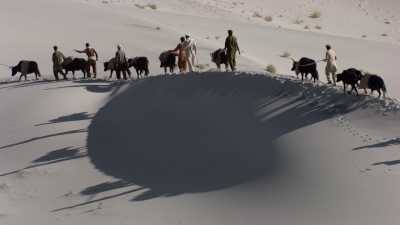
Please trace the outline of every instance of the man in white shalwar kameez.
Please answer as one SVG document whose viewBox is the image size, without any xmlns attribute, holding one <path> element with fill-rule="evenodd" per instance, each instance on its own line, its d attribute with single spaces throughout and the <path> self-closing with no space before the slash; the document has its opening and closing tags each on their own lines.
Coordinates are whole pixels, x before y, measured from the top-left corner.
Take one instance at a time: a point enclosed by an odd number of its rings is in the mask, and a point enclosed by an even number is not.
<svg viewBox="0 0 400 225">
<path fill-rule="evenodd" d="M 186 49 L 186 53 L 187 61 L 189 69 L 189 72 L 193 72 L 193 68 L 196 64 L 195 61 L 196 63 L 197 48 L 195 40 L 191 38 L 189 34 L 184 35 L 186 39 L 185 43 Z"/>
<path fill-rule="evenodd" d="M 333 80 L 333 84 L 336 86 L 336 81 L 337 65 L 336 61 L 337 59 L 336 52 L 332 49 L 330 45 L 326 45 L 326 53 L 325 60 L 323 61 L 327 62 L 327 64 L 325 70 L 326 75 L 328 83 L 329 84 L 331 84 Z"/>
</svg>

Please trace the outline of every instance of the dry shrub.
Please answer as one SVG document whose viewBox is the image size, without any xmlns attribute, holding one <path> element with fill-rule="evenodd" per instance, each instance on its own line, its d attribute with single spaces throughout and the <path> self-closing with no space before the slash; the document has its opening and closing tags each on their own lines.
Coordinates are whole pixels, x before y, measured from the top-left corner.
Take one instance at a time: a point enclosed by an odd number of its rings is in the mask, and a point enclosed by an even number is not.
<svg viewBox="0 0 400 225">
<path fill-rule="evenodd" d="M 296 21 L 295 19 L 293 23 L 295 24 L 299 24 L 298 25 L 303 23 L 305 21 L 299 18 L 296 19 Z"/>
<path fill-rule="evenodd" d="M 292 55 L 288 52 L 286 51 L 281 55 L 279 55 L 283 58 L 287 58 L 291 56 Z"/>
<path fill-rule="evenodd" d="M 157 9 L 157 5 L 155 4 L 147 4 L 147 8 L 148 7 L 151 9 L 156 10 Z"/>
<path fill-rule="evenodd" d="M 321 12 L 317 10 L 316 10 L 312 12 L 309 17 L 315 19 L 322 17 L 321 16 Z"/>
<path fill-rule="evenodd" d="M 271 64 L 269 64 L 265 69 L 266 71 L 270 73 L 275 74 L 277 73 L 277 70 L 275 66 Z"/>
<path fill-rule="evenodd" d="M 272 16 L 267 16 L 263 19 L 267 22 L 272 22 L 273 18 Z"/>
<path fill-rule="evenodd" d="M 254 12 L 253 15 L 253 17 L 258 18 L 262 18 L 262 15 L 258 12 Z"/>
</svg>

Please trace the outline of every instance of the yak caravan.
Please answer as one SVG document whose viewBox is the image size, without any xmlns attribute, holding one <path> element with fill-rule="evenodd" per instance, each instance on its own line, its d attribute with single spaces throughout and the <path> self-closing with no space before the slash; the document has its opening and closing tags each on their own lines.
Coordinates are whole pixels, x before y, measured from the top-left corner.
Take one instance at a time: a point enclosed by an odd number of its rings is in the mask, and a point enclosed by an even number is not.
<svg viewBox="0 0 400 225">
<path fill-rule="evenodd" d="M 371 94 L 376 90 L 381 97 L 381 91 L 386 94 L 386 88 L 382 78 L 374 79 L 378 75 L 374 75 L 373 80 L 368 80 L 371 77 L 369 73 L 358 75 L 350 72 L 354 70 L 344 70 L 342 74 L 349 74 L 348 77 L 354 77 L 346 79 L 346 77 L 337 78 L 336 74 L 338 70 L 336 53 L 329 44 L 327 44 L 325 58 L 317 61 L 304 57 L 297 61 L 292 58 L 293 63 L 291 71 L 294 71 L 297 77 L 301 74 L 301 80 L 307 79 L 309 73 L 314 82 L 319 81 L 319 74 L 317 68 L 317 64 L 321 62 L 326 62 L 325 72 L 328 83 L 336 86 L 336 82 L 343 81 L 344 90 L 345 94 L 347 84 L 352 85 L 352 88 L 358 96 L 357 86 L 358 88 L 362 79 L 364 84 L 363 90 L 371 89 Z M 85 50 L 73 50 L 78 53 L 83 53 L 87 55 L 87 60 L 81 58 L 65 57 L 62 52 L 58 51 L 58 47 L 54 46 L 54 52 L 52 57 L 53 65 L 53 72 L 55 80 L 59 80 L 58 73 L 61 73 L 66 81 L 68 72 L 72 72 L 74 80 L 75 78 L 75 71 L 82 71 L 84 78 L 91 77 L 90 67 L 92 68 L 94 77 L 96 79 L 97 71 L 97 62 L 99 58 L 97 51 L 93 48 L 91 48 L 89 43 L 85 43 Z M 175 49 L 162 52 L 159 57 L 160 67 L 164 68 L 164 73 L 167 73 L 167 67 L 172 74 L 176 66 L 176 56 L 178 60 L 179 73 L 186 74 L 188 68 L 191 73 L 196 65 L 197 48 L 195 40 L 188 34 L 180 38 L 180 42 Z M 120 45 L 118 45 L 115 57 L 103 63 L 105 72 L 110 70 L 110 75 L 107 80 L 111 80 L 114 70 L 119 81 L 123 73 L 123 79 L 127 81 L 128 75 L 131 79 L 131 74 L 130 67 L 134 67 L 137 73 L 137 79 L 142 78 L 143 72 L 147 77 L 149 74 L 149 61 L 147 57 L 143 56 L 127 59 Z M 228 30 L 228 35 L 223 49 L 219 49 L 211 53 L 211 61 L 214 62 L 220 71 L 220 64 L 224 64 L 227 72 L 229 66 L 232 72 L 236 71 L 236 53 L 240 54 L 240 50 L 237 39 L 233 34 L 233 30 Z M 27 74 L 34 73 L 37 80 L 39 75 L 37 62 L 22 60 L 16 67 L 10 67 L 13 71 L 13 77 L 17 72 L 21 72 L 20 81 L 23 76 L 27 81 Z M 345 80 L 352 79 L 350 83 Z M 21 64 L 26 65 L 21 69 Z"/>
<path fill-rule="evenodd" d="M 384 97 L 387 91 L 384 80 L 377 75 L 371 75 L 352 68 L 344 71 L 337 77 L 336 53 L 329 44 L 326 47 L 326 58 L 317 61 L 304 57 L 297 61 L 291 57 L 293 63 L 291 71 L 294 71 L 297 77 L 301 74 L 301 80 L 307 79 L 309 74 L 314 83 L 319 81 L 319 74 L 317 68 L 317 64 L 321 62 L 326 62 L 325 72 L 327 77 L 328 83 L 336 86 L 336 82 L 342 81 L 345 94 L 347 85 L 351 85 L 352 89 L 358 95 L 357 87 L 360 87 L 361 80 L 363 80 L 363 90 L 371 89 L 371 95 L 376 90 L 381 98 L 382 91 Z M 55 80 L 59 80 L 58 73 L 61 73 L 66 81 L 68 72 L 72 72 L 75 80 L 75 71 L 82 71 L 84 79 L 91 78 L 90 67 L 93 71 L 93 78 L 96 78 L 97 72 L 97 62 L 99 58 L 97 51 L 93 48 L 91 48 L 89 43 L 85 43 L 85 50 L 73 50 L 78 53 L 83 53 L 87 55 L 87 60 L 81 58 L 65 57 L 63 53 L 58 50 L 58 46 L 53 46 L 54 52 L 52 56 L 53 68 L 53 72 Z M 188 34 L 180 38 L 180 42 L 175 49 L 162 52 L 159 57 L 160 63 L 160 67 L 164 68 L 164 73 L 167 74 L 167 68 L 170 68 L 170 73 L 174 73 L 174 69 L 176 66 L 176 56 L 178 60 L 179 73 L 186 74 L 188 67 L 190 72 L 194 72 L 192 68 L 196 67 L 195 61 L 197 53 L 197 48 L 194 40 Z M 143 78 L 143 74 L 149 76 L 149 61 L 147 57 L 143 56 L 128 59 L 122 49 L 121 45 L 118 45 L 115 57 L 104 63 L 104 72 L 110 70 L 110 74 L 107 80 L 110 80 L 115 70 L 117 80 L 122 80 L 121 74 L 122 72 L 124 81 L 131 77 L 131 72 L 129 68 L 134 67 L 137 74 L 137 79 Z M 225 41 L 225 45 L 224 49 L 219 49 L 211 53 L 211 61 L 214 62 L 220 71 L 220 64 L 224 64 L 227 72 L 229 66 L 232 72 L 236 72 L 236 52 L 240 55 L 240 51 L 237 39 L 233 34 L 233 30 L 228 30 L 228 35 Z M 12 76 L 19 72 L 21 73 L 19 80 L 24 76 L 27 81 L 27 75 L 34 73 L 37 80 L 40 75 L 38 64 L 34 61 L 21 60 L 15 67 L 0 64 L 12 69 Z M 347 93 L 351 94 L 351 90 Z"/>
<path fill-rule="evenodd" d="M 400 179 L 400 116 L 398 66 L 400 55 L 400 2 L 392 0 L 330 0 L 308 1 L 275 0 L 217 1 L 195 0 L 1 0 L 0 25 L 2 32 L 0 43 L 0 224 L 13 225 L 49 224 L 116 225 L 230 225 L 234 224 L 255 225 L 397 225 L 400 220 Z"/>
</svg>

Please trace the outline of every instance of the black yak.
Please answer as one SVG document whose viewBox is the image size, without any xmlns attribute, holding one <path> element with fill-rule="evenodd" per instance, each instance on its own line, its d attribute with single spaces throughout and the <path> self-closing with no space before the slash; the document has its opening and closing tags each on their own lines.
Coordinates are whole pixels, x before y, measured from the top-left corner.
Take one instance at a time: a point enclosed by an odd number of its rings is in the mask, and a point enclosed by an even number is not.
<svg viewBox="0 0 400 225">
<path fill-rule="evenodd" d="M 160 63 L 161 63 L 160 67 L 163 68 L 164 68 L 164 72 L 167 73 L 167 68 L 169 68 L 170 72 L 173 73 L 176 66 L 176 54 L 173 54 L 175 53 L 168 51 L 164 51 L 166 52 L 161 53 L 159 57 Z"/>
<path fill-rule="evenodd" d="M 128 68 L 133 67 L 135 68 L 137 75 L 138 80 L 141 76 L 142 76 L 143 72 L 146 77 L 149 75 L 149 61 L 147 57 L 136 57 L 134 58 L 128 59 Z"/>
<path fill-rule="evenodd" d="M 85 59 L 81 58 L 79 58 L 67 57 L 62 64 L 62 67 L 67 75 L 71 71 L 73 75 L 73 79 L 75 79 L 75 71 L 82 71 L 85 79 L 88 73 L 88 63 Z"/>
<path fill-rule="evenodd" d="M 345 94 L 346 92 L 347 85 L 351 85 L 351 89 L 349 92 L 350 95 L 353 90 L 358 96 L 358 91 L 357 89 L 358 83 L 361 79 L 362 78 L 362 74 L 359 70 L 352 68 L 345 70 L 340 74 L 337 74 L 337 82 L 343 82 L 344 92 Z"/>
<path fill-rule="evenodd" d="M 372 95 L 374 91 L 376 91 L 380 94 L 379 95 L 380 98 L 383 91 L 383 93 L 384 98 L 387 92 L 387 90 L 384 81 L 380 76 L 371 74 L 369 76 L 368 83 L 368 87 L 371 91 L 371 93 Z M 380 91 L 382 90 L 382 92 Z"/>
<path fill-rule="evenodd" d="M 219 70 L 221 69 L 221 64 L 224 64 L 225 66 L 226 72 L 228 69 L 228 58 L 226 52 L 225 53 L 224 49 L 218 49 L 210 54 L 211 56 L 211 61 L 214 62 Z"/>
<path fill-rule="evenodd" d="M 21 74 L 19 80 L 23 79 L 21 78 L 25 76 L 25 80 L 27 80 L 27 75 L 33 73 L 35 74 L 36 79 L 41 76 L 37 62 L 33 61 L 21 60 L 17 65 L 12 67 L 11 70 L 12 70 L 12 74 L 10 75 L 15 76 L 19 71 Z"/>
<path fill-rule="evenodd" d="M 293 63 L 292 69 L 291 70 L 296 72 L 297 78 L 300 73 L 303 81 L 305 76 L 306 80 L 309 73 L 311 75 L 314 81 L 315 82 L 319 80 L 319 75 L 317 69 L 317 65 L 316 61 L 308 58 L 303 57 L 298 61 L 294 61 L 296 60 L 292 59 Z"/>
<path fill-rule="evenodd" d="M 116 70 L 116 60 L 117 59 L 113 58 L 108 61 L 103 63 L 104 65 L 104 72 L 108 71 L 109 69 L 110 71 L 110 75 L 108 79 L 111 79 L 112 77 L 113 72 Z"/>
<path fill-rule="evenodd" d="M 115 71 L 117 72 L 117 79 L 118 79 L 122 78 L 118 75 L 119 74 L 117 70 L 118 68 L 118 67 L 117 63 L 116 58 L 113 58 L 108 61 L 103 63 L 104 67 L 104 71 L 106 72 L 106 71 L 110 70 L 110 75 L 108 79 L 111 79 L 112 77 L 113 72 Z M 129 67 L 125 67 L 125 69 L 130 78 L 131 76 L 131 70 L 130 72 Z"/>
</svg>

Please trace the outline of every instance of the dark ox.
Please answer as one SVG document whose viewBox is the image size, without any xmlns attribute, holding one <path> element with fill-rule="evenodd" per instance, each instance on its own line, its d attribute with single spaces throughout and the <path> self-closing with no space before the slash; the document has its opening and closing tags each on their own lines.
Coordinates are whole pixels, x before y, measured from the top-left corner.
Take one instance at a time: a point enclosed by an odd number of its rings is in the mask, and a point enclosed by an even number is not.
<svg viewBox="0 0 400 225">
<path fill-rule="evenodd" d="M 73 75 L 73 79 L 75 79 L 75 72 L 77 71 L 81 71 L 83 74 L 85 79 L 88 73 L 87 71 L 88 67 L 88 63 L 85 59 L 81 58 L 79 58 L 67 57 L 64 61 L 62 65 L 62 67 L 65 71 L 67 75 L 71 71 Z"/>
<path fill-rule="evenodd" d="M 337 75 L 337 82 L 343 82 L 343 89 L 345 94 L 346 92 L 347 86 L 349 85 L 351 86 L 351 90 L 348 92 L 350 95 L 353 90 L 358 96 L 358 91 L 357 89 L 358 83 L 361 79 L 362 78 L 362 74 L 359 70 L 352 68 L 345 70 L 342 73 L 338 74 Z"/>
<path fill-rule="evenodd" d="M 164 72 L 167 73 L 167 69 L 169 68 L 169 70 L 172 74 L 173 73 L 176 66 L 176 56 L 174 53 L 167 51 L 162 53 L 161 53 L 159 57 L 160 63 L 160 67 L 163 68 L 164 68 Z"/>
<path fill-rule="evenodd" d="M 292 59 L 293 62 L 292 71 L 295 71 L 297 78 L 300 73 L 303 81 L 305 76 L 306 80 L 309 73 L 312 77 L 314 82 L 318 81 L 319 79 L 319 75 L 317 69 L 317 65 L 316 61 L 308 58 L 303 57 L 298 61 L 294 61 L 296 60 Z"/>
<path fill-rule="evenodd" d="M 108 71 L 109 69 L 110 71 L 110 75 L 108 79 L 111 79 L 112 77 L 113 72 L 116 70 L 116 60 L 117 59 L 113 58 L 108 61 L 103 63 L 104 67 L 104 72 Z"/>
<path fill-rule="evenodd" d="M 376 91 L 379 93 L 379 97 L 381 97 L 383 91 L 383 95 L 385 98 L 387 91 L 386 86 L 384 81 L 380 76 L 372 74 L 369 74 L 368 85 L 368 89 L 372 90 L 371 91 L 371 96 L 375 90 Z"/>
<path fill-rule="evenodd" d="M 149 61 L 147 57 L 134 57 L 136 58 L 128 59 L 128 68 L 133 67 L 135 68 L 137 75 L 138 80 L 143 74 L 147 77 L 149 74 Z"/>
<path fill-rule="evenodd" d="M 223 64 L 225 65 L 225 69 L 228 70 L 228 58 L 226 52 L 225 53 L 224 49 L 218 49 L 210 54 L 211 56 L 211 61 L 215 63 L 219 71 L 221 68 L 221 64 Z"/>
<path fill-rule="evenodd" d="M 18 72 L 21 73 L 19 80 L 23 79 L 21 78 L 25 76 L 25 80 L 27 80 L 27 75 L 30 74 L 34 73 L 36 79 L 41 76 L 37 62 L 33 61 L 22 60 L 15 66 L 14 66 L 11 68 L 12 72 L 11 76 L 15 76 Z"/>
<path fill-rule="evenodd" d="M 116 58 L 113 58 L 108 61 L 103 63 L 104 67 L 104 71 L 106 72 L 106 71 L 110 70 L 110 74 L 108 79 L 111 79 L 112 77 L 113 72 L 116 71 L 117 73 L 117 79 L 120 79 L 120 77 L 118 77 L 118 66 Z M 124 70 L 125 70 L 129 77 L 131 77 L 131 72 L 127 66 L 124 66 Z M 122 71 L 121 67 L 120 70 Z"/>
</svg>

